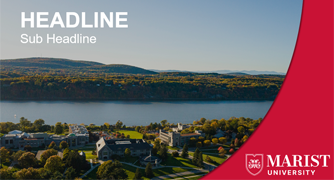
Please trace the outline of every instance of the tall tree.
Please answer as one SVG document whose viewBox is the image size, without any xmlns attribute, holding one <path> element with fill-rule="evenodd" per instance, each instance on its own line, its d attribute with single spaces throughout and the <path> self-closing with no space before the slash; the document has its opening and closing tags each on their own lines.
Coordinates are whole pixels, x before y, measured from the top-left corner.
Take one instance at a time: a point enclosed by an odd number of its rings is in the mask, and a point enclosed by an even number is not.
<svg viewBox="0 0 334 180">
<path fill-rule="evenodd" d="M 142 178 L 141 172 L 140 171 L 138 167 L 136 170 L 135 176 L 133 180 L 141 180 Z"/>
<path fill-rule="evenodd" d="M 82 158 L 78 152 L 79 151 L 74 150 L 72 151 L 70 151 L 68 157 L 66 159 L 65 163 L 67 167 L 72 167 L 77 171 L 75 172 L 79 173 L 82 167 L 84 162 L 83 163 Z"/>
<path fill-rule="evenodd" d="M 163 161 L 167 160 L 168 156 L 168 149 L 165 144 L 163 144 L 160 149 L 159 154 L 161 158 Z"/>
<path fill-rule="evenodd" d="M 197 165 L 198 157 L 199 152 L 200 152 L 198 148 L 197 148 L 194 153 L 193 156 L 192 163 L 196 165 Z"/>
<path fill-rule="evenodd" d="M 42 131 L 42 127 L 45 123 L 46 122 L 42 119 L 38 119 L 34 121 L 33 125 L 37 131 Z"/>
<path fill-rule="evenodd" d="M 116 129 L 120 129 L 122 127 L 123 123 L 123 122 L 119 120 L 117 121 L 115 127 L 116 125 Z"/>
<path fill-rule="evenodd" d="M 55 125 L 55 134 L 62 134 L 63 132 L 63 127 L 61 123 L 62 122 L 57 122 Z"/>
<path fill-rule="evenodd" d="M 199 167 L 203 167 L 203 156 L 201 151 L 198 153 L 198 157 L 197 164 Z"/>
<path fill-rule="evenodd" d="M 63 161 L 65 162 L 69 155 L 70 151 L 69 147 L 68 149 L 67 147 L 63 152 Z"/>
<path fill-rule="evenodd" d="M 154 176 L 153 173 L 152 166 L 150 162 L 148 163 L 147 164 L 145 170 L 146 177 L 151 178 Z"/>
<path fill-rule="evenodd" d="M 183 158 L 187 158 L 188 156 L 188 146 L 186 143 L 183 147 L 181 157 Z"/>
</svg>

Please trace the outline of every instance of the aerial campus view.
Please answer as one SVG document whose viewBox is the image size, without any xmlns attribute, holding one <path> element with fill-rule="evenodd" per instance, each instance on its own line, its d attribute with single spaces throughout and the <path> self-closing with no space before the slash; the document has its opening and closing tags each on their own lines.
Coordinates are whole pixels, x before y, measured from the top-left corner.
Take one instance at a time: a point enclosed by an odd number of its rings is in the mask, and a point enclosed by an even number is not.
<svg viewBox="0 0 334 180">
<path fill-rule="evenodd" d="M 1 168 L 0 174 L 3 179 L 149 179 L 163 179 L 174 178 L 197 179 L 216 168 L 232 155 L 250 136 L 262 121 L 261 116 L 267 111 L 278 92 L 284 79 L 284 75 L 249 75 L 240 73 L 224 74 L 213 73 L 165 72 L 160 73 L 126 65 L 96 65 L 92 62 L 50 58 L 24 58 L 22 59 L 1 60 L 1 117 L 10 121 L 0 123 Z M 236 113 L 242 110 L 246 113 L 250 105 L 257 108 L 243 115 L 260 116 L 254 119 L 248 117 L 210 118 L 199 117 L 192 120 L 185 110 L 193 114 L 209 112 L 209 116 L 221 116 L 229 111 Z M 36 120 L 20 117 L 23 113 L 32 118 L 42 116 Z M 176 114 L 176 116 L 166 116 L 159 107 L 169 114 Z M 165 119 L 154 121 L 163 117 L 173 118 L 169 121 Z M 176 105 L 181 111 L 171 108 Z M 106 111 L 99 111 L 96 106 Z M 216 111 L 215 106 L 221 110 Z M 80 107 L 77 112 L 76 107 Z"/>
<path fill-rule="evenodd" d="M 299 25 L 302 1 L 220 1 L 165 2 L 141 1 L 132 2 L 131 6 L 125 1 L 94 2 L 70 1 L 65 4 L 33 0 L 28 1 L 1 1 L 0 110 L 0 179 L 188 179 L 198 179 L 213 171 L 237 152 L 261 124 L 282 87 L 296 41 Z M 48 43 L 37 38 L 53 35 L 64 37 L 77 34 L 96 38 L 93 43 Z M 66 14 L 71 14 L 81 20 L 75 27 L 68 28 L 74 24 Z"/>
</svg>

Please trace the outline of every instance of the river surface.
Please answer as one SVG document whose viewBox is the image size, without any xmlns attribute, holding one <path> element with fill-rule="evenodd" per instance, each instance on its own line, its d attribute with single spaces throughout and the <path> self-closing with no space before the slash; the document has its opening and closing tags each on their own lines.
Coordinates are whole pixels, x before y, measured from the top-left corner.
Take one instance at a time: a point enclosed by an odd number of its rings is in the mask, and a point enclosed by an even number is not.
<svg viewBox="0 0 334 180">
<path fill-rule="evenodd" d="M 265 116 L 273 102 L 274 101 L 173 101 L 165 102 L 127 101 L 107 101 L 103 102 L 99 101 L 94 102 L 74 101 L 0 101 L 1 117 L 1 122 L 10 121 L 15 123 L 19 123 L 20 117 L 24 117 L 33 122 L 35 120 L 40 118 L 45 120 L 46 124 L 54 125 L 57 122 L 75 123 L 79 124 L 83 123 L 88 124 L 93 123 L 99 126 L 105 122 L 115 124 L 117 120 L 121 120 L 124 124 L 129 126 L 136 125 L 147 125 L 152 122 L 159 122 L 165 119 L 172 123 L 190 123 L 203 117 L 207 119 L 219 119 L 223 118 L 228 119 L 233 116 L 236 117 L 242 117 L 255 119 L 262 118 Z"/>
</svg>

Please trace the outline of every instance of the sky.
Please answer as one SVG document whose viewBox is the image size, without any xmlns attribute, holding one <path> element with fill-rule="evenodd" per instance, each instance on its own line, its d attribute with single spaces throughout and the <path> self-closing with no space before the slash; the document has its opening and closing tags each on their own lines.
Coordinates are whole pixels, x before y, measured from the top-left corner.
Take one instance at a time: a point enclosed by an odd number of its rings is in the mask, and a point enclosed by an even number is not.
<svg viewBox="0 0 334 180">
<path fill-rule="evenodd" d="M 214 0 L 210 1 L 194 0 L 179 0 L 161 1 L 147 0 L 135 1 L 125 0 L 121 1 L 111 0 L 92 1 L 82 0 L 65 1 L 9 0 L 1 0 L 0 33 L 0 59 L 6 59 L 36 57 L 50 57 L 94 61 L 106 64 L 126 64 L 141 67 L 146 69 L 167 70 L 205 71 L 226 70 L 250 70 L 286 72 L 292 57 L 298 33 L 302 8 L 302 0 Z M 100 28 L 84 29 L 80 27 L 71 29 L 58 27 L 45 29 L 35 28 L 21 28 L 21 12 L 49 12 L 49 24 L 55 12 L 59 12 L 65 22 L 65 12 L 86 12 L 87 22 L 93 23 L 93 12 L 128 12 L 127 19 L 128 28 Z M 72 36 L 76 34 L 82 34 L 88 36 L 95 36 L 98 41 L 94 44 L 48 44 L 44 42 L 40 44 L 21 44 L 21 34 L 27 34 L 33 36 L 37 34 L 45 38 L 47 34 L 54 34 L 58 36 Z"/>
</svg>

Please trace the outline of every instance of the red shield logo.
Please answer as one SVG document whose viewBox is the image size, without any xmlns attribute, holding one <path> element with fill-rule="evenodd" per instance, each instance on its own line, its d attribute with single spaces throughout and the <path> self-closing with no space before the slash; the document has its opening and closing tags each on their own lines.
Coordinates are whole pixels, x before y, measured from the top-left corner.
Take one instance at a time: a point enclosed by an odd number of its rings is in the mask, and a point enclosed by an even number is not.
<svg viewBox="0 0 334 180">
<path fill-rule="evenodd" d="M 259 174 L 262 171 L 263 167 L 263 154 L 246 154 L 246 155 L 245 161 L 246 169 L 251 175 L 255 176 Z"/>
</svg>

